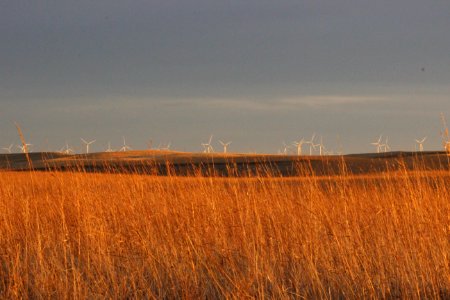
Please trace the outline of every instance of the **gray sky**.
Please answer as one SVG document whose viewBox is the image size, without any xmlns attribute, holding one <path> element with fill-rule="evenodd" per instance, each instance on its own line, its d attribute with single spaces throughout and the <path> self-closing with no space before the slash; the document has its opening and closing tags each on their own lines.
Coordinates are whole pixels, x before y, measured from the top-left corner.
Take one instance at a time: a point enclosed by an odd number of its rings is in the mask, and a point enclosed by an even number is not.
<svg viewBox="0 0 450 300">
<path fill-rule="evenodd" d="M 379 0 L 375 1 L 351 0 L 266 1 L 262 0 L 189 0 L 127 1 L 121 0 L 39 1 L 5 0 L 0 2 L 0 147 L 19 142 L 13 123 L 20 122 L 28 140 L 35 145 L 35 150 L 58 149 L 67 141 L 80 149 L 80 137 L 98 140 L 91 148 L 97 151 L 103 150 L 108 141 L 118 148 L 124 135 L 133 148 L 145 148 L 147 139 L 153 139 L 155 145 L 171 141 L 175 150 L 201 151 L 200 144 L 214 134 L 215 139 L 232 140 L 231 151 L 276 152 L 282 144 L 316 133 L 330 149 L 347 153 L 374 151 L 369 143 L 380 134 L 388 135 L 393 150 L 413 150 L 415 138 L 428 135 L 425 149 L 440 149 L 440 111 L 450 117 L 450 2 L 446 0 Z"/>
</svg>

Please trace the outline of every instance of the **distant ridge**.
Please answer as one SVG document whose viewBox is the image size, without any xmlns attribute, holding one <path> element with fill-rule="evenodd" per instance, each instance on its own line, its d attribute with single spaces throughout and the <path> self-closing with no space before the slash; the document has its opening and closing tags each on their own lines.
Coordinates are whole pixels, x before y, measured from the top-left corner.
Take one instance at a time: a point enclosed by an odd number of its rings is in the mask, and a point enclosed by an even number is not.
<svg viewBox="0 0 450 300">
<path fill-rule="evenodd" d="M 85 154 L 64 154 L 52 152 L 46 152 L 28 153 L 36 171 L 73 171 L 94 172 L 135 173 L 158 175 L 165 175 L 169 174 L 184 176 L 199 174 L 206 176 L 247 176 L 256 175 L 285 176 L 338 175 L 344 172 L 348 174 L 366 174 L 383 172 L 391 170 L 449 170 L 450 158 L 445 152 L 439 151 L 415 152 L 405 152 L 401 151 L 381 153 L 370 153 L 324 156 L 301 156 L 291 155 L 223 153 L 198 153 L 152 150 L 135 150 L 123 152 L 101 152 Z M 0 154 L 0 170 L 23 171 L 29 170 L 25 154 Z"/>
</svg>

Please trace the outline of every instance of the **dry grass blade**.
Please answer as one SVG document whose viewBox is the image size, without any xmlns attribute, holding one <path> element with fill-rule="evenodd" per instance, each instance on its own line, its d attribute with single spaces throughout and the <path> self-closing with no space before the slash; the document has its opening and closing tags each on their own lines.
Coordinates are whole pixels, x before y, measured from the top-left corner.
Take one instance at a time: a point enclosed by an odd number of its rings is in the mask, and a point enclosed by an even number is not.
<svg viewBox="0 0 450 300">
<path fill-rule="evenodd" d="M 33 169 L 33 164 L 29 154 L 28 144 L 27 144 L 23 134 L 21 128 L 17 122 L 14 122 L 15 125 L 17 129 L 22 145 L 24 154 L 25 154 L 30 171 L 31 170 Z"/>
<path fill-rule="evenodd" d="M 446 152 L 450 153 L 450 140 L 449 131 L 444 113 L 441 113 L 441 121 L 443 128 L 442 132 L 441 130 L 441 134 L 443 145 L 443 146 Z"/>
</svg>

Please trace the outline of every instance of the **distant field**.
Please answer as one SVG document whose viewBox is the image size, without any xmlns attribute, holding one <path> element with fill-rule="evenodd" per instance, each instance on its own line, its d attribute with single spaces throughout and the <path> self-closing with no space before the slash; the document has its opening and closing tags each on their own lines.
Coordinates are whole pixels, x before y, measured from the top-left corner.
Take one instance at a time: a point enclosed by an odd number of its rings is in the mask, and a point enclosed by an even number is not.
<svg viewBox="0 0 450 300">
<path fill-rule="evenodd" d="M 30 153 L 33 169 L 41 171 L 72 171 L 79 172 L 148 174 L 153 175 L 208 176 L 244 177 L 259 176 L 282 177 L 322 175 L 330 176 L 346 174 L 352 174 L 356 175 L 407 170 L 441 171 L 450 169 L 450 157 L 444 152 L 397 152 L 326 156 L 273 155 L 265 154 L 226 154 L 214 153 L 210 154 L 168 151 L 128 151 L 126 152 L 98 153 L 71 155 L 55 153 Z M 0 158 L 0 170 L 16 171 L 29 169 L 29 164 L 24 154 L 2 154 Z"/>
<path fill-rule="evenodd" d="M 206 177 L 199 173 L 195 176 L 153 176 L 126 172 L 111 174 L 103 168 L 101 173 L 83 172 L 85 165 L 77 171 L 56 172 L 0 171 L 0 297 L 6 298 L 301 298 L 450 298 L 450 174 L 445 154 L 430 154 L 434 161 L 440 161 L 440 170 L 427 169 L 422 156 L 417 161 L 398 159 L 395 169 L 354 174 L 341 166 L 342 173 L 331 176 L 334 171 L 315 176 L 303 170 L 295 171 L 302 176 L 282 178 L 278 170 L 255 174 L 251 177 Z M 67 161 L 67 157 L 53 158 Z"/>
</svg>

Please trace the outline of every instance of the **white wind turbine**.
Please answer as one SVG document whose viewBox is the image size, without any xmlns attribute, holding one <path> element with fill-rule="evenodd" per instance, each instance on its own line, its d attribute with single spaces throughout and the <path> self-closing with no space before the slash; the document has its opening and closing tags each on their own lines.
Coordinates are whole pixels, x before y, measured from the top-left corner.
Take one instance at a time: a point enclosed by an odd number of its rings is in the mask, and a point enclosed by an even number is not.
<svg viewBox="0 0 450 300">
<path fill-rule="evenodd" d="M 204 153 L 209 153 L 214 152 L 214 150 L 211 144 L 213 136 L 212 134 L 209 139 L 208 143 L 204 143 L 200 144 L 204 147 Z"/>
<path fill-rule="evenodd" d="M 315 150 L 316 145 L 315 147 L 314 140 L 316 135 L 314 132 L 310 140 L 309 141 L 305 141 L 305 144 L 309 144 L 310 145 L 309 150 L 309 155 L 313 155 L 312 154 L 313 147 Z"/>
<path fill-rule="evenodd" d="M 112 143 L 108 142 L 108 148 L 104 151 L 107 152 L 114 152 L 114 149 L 111 148 L 111 144 Z"/>
<path fill-rule="evenodd" d="M 303 138 L 299 141 L 294 141 L 293 144 L 294 145 L 297 147 L 297 154 L 298 156 L 302 155 L 302 145 L 306 143 L 306 142 Z"/>
<path fill-rule="evenodd" d="M 123 137 L 123 145 L 120 149 L 120 151 L 124 152 L 130 150 L 132 150 L 132 148 L 127 145 L 126 142 L 125 137 Z"/>
<path fill-rule="evenodd" d="M 324 154 L 325 150 L 325 148 L 323 144 L 323 138 L 321 135 L 320 142 L 321 143 L 314 145 L 319 147 L 319 155 L 322 156 Z"/>
<path fill-rule="evenodd" d="M 444 145 L 444 149 L 445 151 L 450 153 L 450 141 L 446 141 Z"/>
<path fill-rule="evenodd" d="M 66 142 L 65 146 L 62 148 L 60 149 L 62 150 L 58 151 L 64 154 L 69 154 L 74 153 L 73 149 L 70 148 L 67 142 Z"/>
<path fill-rule="evenodd" d="M 82 138 L 80 138 L 82 142 L 86 145 L 86 154 L 90 153 L 89 152 L 89 148 L 91 144 L 93 144 L 96 140 L 89 141 L 89 142 L 87 141 Z"/>
<path fill-rule="evenodd" d="M 419 151 L 422 152 L 423 152 L 424 149 L 423 146 L 424 143 L 427 138 L 426 136 L 420 140 L 416 139 L 415 140 L 417 144 L 418 142 L 419 147 Z"/>
<path fill-rule="evenodd" d="M 170 142 L 164 147 L 160 148 L 160 150 L 162 150 L 169 151 L 171 146 L 171 142 Z"/>
<path fill-rule="evenodd" d="M 11 144 L 10 143 L 9 147 L 3 147 L 2 150 L 4 150 L 9 153 L 12 153 L 12 147 L 15 145 Z"/>
<path fill-rule="evenodd" d="M 381 148 L 383 152 L 387 152 L 388 150 L 392 150 L 391 149 L 388 143 L 388 137 L 386 137 L 385 142 L 382 144 L 380 144 L 380 150 Z"/>
<path fill-rule="evenodd" d="M 370 144 L 376 146 L 377 152 L 378 153 L 380 153 L 382 145 L 381 142 L 382 136 L 381 134 L 376 142 L 373 142 Z"/>
<path fill-rule="evenodd" d="M 27 143 L 21 146 L 19 145 L 17 146 L 21 151 L 23 153 L 28 153 L 30 152 L 29 147 L 30 146 L 32 146 L 32 144 L 29 144 Z"/>
<path fill-rule="evenodd" d="M 232 143 L 231 141 L 226 143 L 220 140 L 219 139 L 219 143 L 223 146 L 223 153 L 227 153 L 227 149 L 230 144 Z"/>
<path fill-rule="evenodd" d="M 334 151 L 332 150 L 328 151 L 325 151 L 325 155 L 334 155 Z"/>
<path fill-rule="evenodd" d="M 288 150 L 289 148 L 285 142 L 283 140 L 282 145 L 283 143 L 283 149 L 282 153 L 285 155 L 289 154 L 288 153 Z"/>
<path fill-rule="evenodd" d="M 318 147 L 319 147 L 319 155 L 322 156 L 323 147 L 321 143 L 317 144 L 311 143 L 312 148 L 315 149 Z"/>
</svg>

